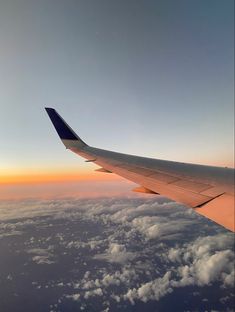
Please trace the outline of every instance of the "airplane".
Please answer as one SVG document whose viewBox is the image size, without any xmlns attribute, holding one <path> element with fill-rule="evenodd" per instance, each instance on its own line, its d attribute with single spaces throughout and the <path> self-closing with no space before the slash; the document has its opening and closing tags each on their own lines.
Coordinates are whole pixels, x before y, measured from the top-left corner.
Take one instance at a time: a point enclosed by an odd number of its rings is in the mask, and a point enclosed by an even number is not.
<svg viewBox="0 0 235 312">
<path fill-rule="evenodd" d="M 46 107 L 45 109 L 59 136 L 66 148 L 86 159 L 86 162 L 92 162 L 100 167 L 95 171 L 110 173 L 114 173 L 131 181 L 139 185 L 132 191 L 163 195 L 173 200 L 181 203 L 192 208 L 198 213 L 208 218 L 221 225 L 230 231 L 235 232 L 234 211 L 234 168 L 219 167 L 178 162 L 142 157 L 115 152 L 92 147 L 86 144 L 72 129 L 57 112 L 55 109 Z"/>
</svg>

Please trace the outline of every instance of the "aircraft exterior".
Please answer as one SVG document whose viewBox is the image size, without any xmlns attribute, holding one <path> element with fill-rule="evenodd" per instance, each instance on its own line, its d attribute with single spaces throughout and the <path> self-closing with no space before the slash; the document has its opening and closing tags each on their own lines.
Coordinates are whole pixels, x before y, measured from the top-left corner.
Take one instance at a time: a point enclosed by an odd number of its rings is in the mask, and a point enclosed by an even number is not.
<svg viewBox="0 0 235 312">
<path fill-rule="evenodd" d="M 79 137 L 53 108 L 45 108 L 58 134 L 66 148 L 85 158 L 87 162 L 92 162 L 100 166 L 99 171 L 110 173 L 114 173 L 140 185 L 133 191 L 160 194 L 182 203 L 192 208 L 200 214 L 212 220 L 230 230 L 235 232 L 234 217 L 234 169 L 177 162 L 141 157 L 133 155 L 129 155 L 101 149 L 89 146 Z"/>
</svg>

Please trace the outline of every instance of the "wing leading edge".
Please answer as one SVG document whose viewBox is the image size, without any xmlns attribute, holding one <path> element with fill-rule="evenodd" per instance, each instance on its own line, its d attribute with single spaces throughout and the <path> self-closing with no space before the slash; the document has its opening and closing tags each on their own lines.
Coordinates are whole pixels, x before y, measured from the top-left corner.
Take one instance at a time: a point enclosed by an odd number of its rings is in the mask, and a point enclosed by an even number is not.
<svg viewBox="0 0 235 312">
<path fill-rule="evenodd" d="M 56 111 L 52 108 L 45 108 L 58 134 L 66 148 L 83 157 L 89 162 L 93 162 L 102 168 L 96 170 L 98 171 L 114 173 L 140 185 L 140 187 L 134 190 L 141 192 L 161 194 L 195 209 L 195 211 L 234 232 L 235 231 L 234 218 L 234 169 L 199 165 L 175 162 L 148 158 L 114 152 L 92 147 L 88 145 L 76 134 Z"/>
</svg>

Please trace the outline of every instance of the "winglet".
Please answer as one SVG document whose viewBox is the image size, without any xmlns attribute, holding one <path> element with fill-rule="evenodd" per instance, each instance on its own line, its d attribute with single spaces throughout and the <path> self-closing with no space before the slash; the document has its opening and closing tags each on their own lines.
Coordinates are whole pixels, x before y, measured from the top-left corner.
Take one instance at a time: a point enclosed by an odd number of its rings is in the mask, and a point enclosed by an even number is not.
<svg viewBox="0 0 235 312">
<path fill-rule="evenodd" d="M 72 129 L 57 112 L 55 109 L 46 107 L 45 109 L 59 136 L 63 142 L 66 146 L 67 148 L 67 144 L 65 144 L 65 141 L 71 140 L 74 141 L 78 141 L 81 145 L 85 146 L 87 145 Z"/>
</svg>

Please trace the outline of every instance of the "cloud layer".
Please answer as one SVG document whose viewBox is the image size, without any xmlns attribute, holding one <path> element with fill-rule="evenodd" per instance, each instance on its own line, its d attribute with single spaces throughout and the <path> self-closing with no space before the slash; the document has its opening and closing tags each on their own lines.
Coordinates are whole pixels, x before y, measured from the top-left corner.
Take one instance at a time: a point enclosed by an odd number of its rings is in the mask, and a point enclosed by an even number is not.
<svg viewBox="0 0 235 312">
<path fill-rule="evenodd" d="M 63 293 L 54 304 L 53 309 L 69 301 L 76 303 L 83 309 L 88 309 L 94 300 L 98 300 L 103 309 L 114 310 L 125 305 L 151 304 L 151 302 L 158 302 L 166 296 L 172 296 L 184 288 L 186 293 L 190 287 L 194 289 L 195 297 L 206 289 L 214 289 L 217 293 L 220 304 L 226 306 L 232 299 L 234 284 L 234 267 L 233 234 L 210 221 L 197 215 L 194 211 L 176 203 L 170 201 L 163 197 L 137 198 L 126 198 L 72 199 L 49 201 L 26 201 L 18 202 L 16 206 L 9 202 L 0 205 L 0 238 L 19 236 L 25 234 L 29 228 L 35 227 L 30 236 L 24 242 L 24 252 L 28 254 L 32 265 L 49 266 L 52 271 L 54 265 L 59 266 L 67 256 L 74 265 L 72 276 L 68 271 L 66 276 L 55 278 L 49 281 L 47 287 L 62 289 Z M 36 282 L 35 287 L 44 287 Z M 208 298 L 203 298 L 206 307 Z"/>
</svg>

